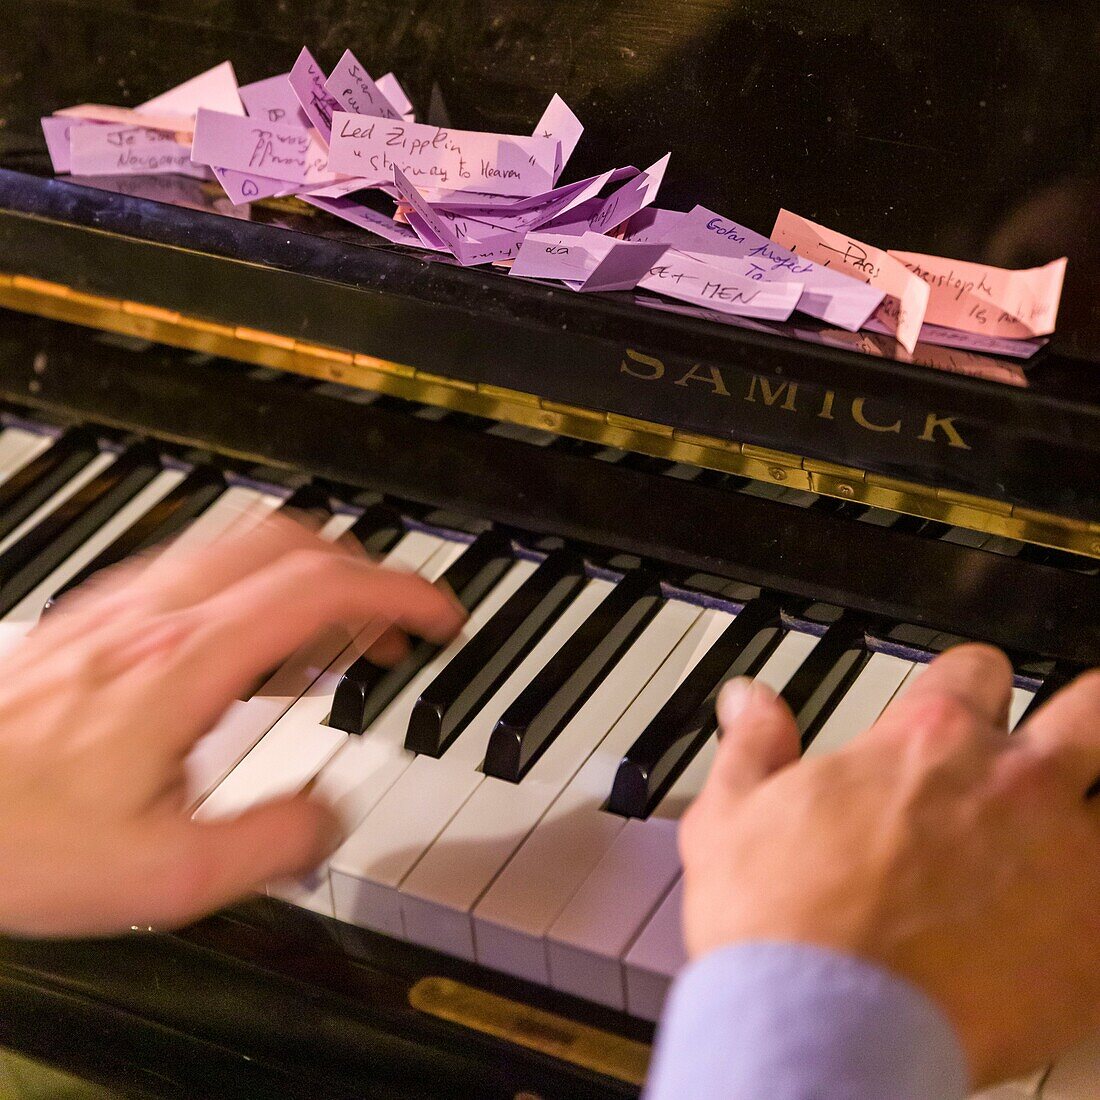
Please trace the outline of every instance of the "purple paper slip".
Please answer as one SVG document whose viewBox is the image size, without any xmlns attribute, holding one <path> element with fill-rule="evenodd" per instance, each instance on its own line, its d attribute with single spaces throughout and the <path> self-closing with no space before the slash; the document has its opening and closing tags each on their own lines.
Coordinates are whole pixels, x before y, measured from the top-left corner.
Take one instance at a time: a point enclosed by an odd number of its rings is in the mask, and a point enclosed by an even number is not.
<svg viewBox="0 0 1100 1100">
<path fill-rule="evenodd" d="M 379 89 L 386 98 L 399 112 L 406 121 L 415 121 L 415 114 L 413 105 L 396 76 L 391 72 L 380 77 L 376 83 Z"/>
<path fill-rule="evenodd" d="M 488 213 L 517 215 L 539 210 L 560 200 L 572 199 L 578 192 L 587 191 L 596 181 L 600 181 L 600 189 L 608 183 L 619 183 L 639 175 L 639 171 L 633 167 L 624 167 L 579 181 L 557 187 L 549 191 L 518 199 L 502 196 L 484 195 L 478 196 L 460 193 L 433 196 L 431 188 L 420 189 L 435 208 L 477 216 Z"/>
<path fill-rule="evenodd" d="M 305 202 L 372 233 L 390 242 L 414 247 L 434 249 L 443 247 L 428 244 L 422 241 L 413 230 L 366 206 L 349 199 L 327 199 L 305 194 L 302 198 Z"/>
<path fill-rule="evenodd" d="M 687 215 L 683 212 L 664 209 L 649 206 L 631 217 L 625 231 L 625 239 L 634 241 L 651 243 L 662 242 L 667 243 L 673 230 Z"/>
<path fill-rule="evenodd" d="M 262 121 L 307 127 L 312 124 L 301 107 L 290 81 L 289 72 L 241 87 L 240 97 L 250 117 Z"/>
<path fill-rule="evenodd" d="M 199 110 L 191 154 L 195 163 L 225 168 L 297 184 L 329 182 L 333 178 L 326 168 L 327 158 L 323 145 L 314 131 L 283 123 L 273 123 L 203 110 Z"/>
<path fill-rule="evenodd" d="M 326 76 L 308 49 L 304 46 L 289 74 L 289 81 L 304 112 L 312 125 L 320 134 L 325 145 L 330 141 L 333 114 L 342 108 L 325 88 Z"/>
<path fill-rule="evenodd" d="M 330 145 L 329 170 L 340 174 L 371 177 L 398 170 L 414 184 L 528 197 L 552 187 L 552 171 L 558 144 L 552 140 L 455 130 L 339 112 L 334 115 Z"/>
<path fill-rule="evenodd" d="M 671 154 L 667 154 L 662 158 L 609 197 L 591 221 L 591 230 L 604 233 L 612 231 L 655 199 L 664 177 Z"/>
<path fill-rule="evenodd" d="M 848 276 L 804 259 L 760 234 L 720 216 L 698 205 L 678 222 L 669 235 L 670 242 L 679 251 L 720 256 L 735 263 L 734 269 L 741 277 L 760 282 L 799 280 L 805 289 L 797 308 L 803 313 L 854 332 L 863 325 L 882 301 L 884 292 Z"/>
<path fill-rule="evenodd" d="M 404 121 L 401 113 L 392 105 L 349 48 L 343 55 L 325 84 L 325 90 L 340 104 L 340 109 L 358 115 L 375 116 Z"/>
<path fill-rule="evenodd" d="M 284 181 L 222 168 L 213 168 L 213 173 L 232 203 L 238 205 L 273 197 L 279 197 L 298 193 L 299 187 Z"/>
<path fill-rule="evenodd" d="M 580 237 L 563 236 L 552 232 L 532 232 L 525 238 L 510 274 L 519 277 L 562 280 L 576 289 L 588 292 L 632 289 L 663 256 L 669 246 L 626 242 L 589 232 Z"/>
<path fill-rule="evenodd" d="M 560 143 L 560 150 L 555 165 L 553 176 L 555 183 L 572 155 L 583 133 L 584 127 L 576 116 L 560 96 L 555 94 L 533 132 L 533 136 L 555 140 Z"/>
<path fill-rule="evenodd" d="M 41 119 L 41 124 L 54 171 L 58 174 L 69 174 L 71 165 L 70 136 L 72 129 L 82 126 L 99 125 L 95 123 L 55 116 L 46 116 Z"/>
<path fill-rule="evenodd" d="M 106 176 L 175 173 L 206 178 L 206 170 L 192 163 L 190 147 L 176 142 L 172 134 L 136 127 L 92 124 L 73 127 L 70 131 L 70 170 L 74 176 Z"/>
<path fill-rule="evenodd" d="M 769 320 L 787 320 L 803 293 L 803 284 L 799 282 L 756 281 L 744 278 L 737 265 L 713 256 L 702 257 L 686 255 L 671 248 L 662 259 L 638 285 L 645 289 L 721 312 Z"/>
</svg>

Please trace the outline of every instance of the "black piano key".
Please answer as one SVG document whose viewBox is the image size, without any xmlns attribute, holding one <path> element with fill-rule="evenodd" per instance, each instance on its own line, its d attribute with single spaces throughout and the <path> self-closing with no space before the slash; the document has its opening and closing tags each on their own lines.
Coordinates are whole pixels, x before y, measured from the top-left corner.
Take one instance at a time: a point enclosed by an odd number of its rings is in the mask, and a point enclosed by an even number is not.
<svg viewBox="0 0 1100 1100">
<path fill-rule="evenodd" d="M 793 712 L 802 737 L 802 747 L 806 748 L 842 699 L 870 658 L 866 640 L 867 622 L 861 618 L 845 613 L 829 626 L 814 648 L 788 682 L 781 694 Z"/>
<path fill-rule="evenodd" d="M 117 564 L 132 555 L 141 553 L 176 536 L 209 507 L 225 491 L 225 480 L 219 471 L 209 467 L 196 467 L 176 487 L 146 512 L 50 597 L 45 606 L 47 612 L 68 592 L 84 583 L 99 571 Z"/>
<path fill-rule="evenodd" d="M 720 685 L 732 677 L 754 675 L 765 663 L 782 637 L 779 606 L 764 596 L 747 603 L 719 639 L 701 659 L 623 757 L 615 776 L 607 810 L 628 817 L 646 818 L 699 749 L 716 729 L 715 704 Z"/>
<path fill-rule="evenodd" d="M 585 583 L 583 559 L 568 549 L 553 551 L 533 574 L 455 656 L 418 698 L 411 715 L 404 747 L 412 751 L 439 758 L 557 620 Z"/>
<path fill-rule="evenodd" d="M 109 466 L 94 477 L 0 555 L 0 615 L 6 615 L 72 553 L 145 487 L 163 469 L 156 449 L 146 444 L 137 444 L 128 448 Z"/>
<path fill-rule="evenodd" d="M 340 680 L 335 693 L 329 724 L 348 733 L 360 734 L 438 653 L 441 648 L 425 641 L 417 643 L 408 657 L 392 669 L 380 668 L 364 656 L 355 661 Z M 515 562 L 511 541 L 500 532 L 492 530 L 478 537 L 443 575 L 441 581 L 449 587 L 466 610 L 471 612 L 502 578 Z"/>
<path fill-rule="evenodd" d="M 94 434 L 86 429 L 69 429 L 59 436 L 49 448 L 18 470 L 0 485 L 0 539 L 6 537 L 84 468 L 99 452 Z"/>
<path fill-rule="evenodd" d="M 406 532 L 400 513 L 388 504 L 381 502 L 368 506 L 350 529 L 348 533 L 371 558 L 381 558 L 394 548 Z"/>
<path fill-rule="evenodd" d="M 1085 671 L 1085 666 L 1062 662 L 1056 662 L 1049 673 L 1044 677 L 1040 686 L 1024 711 L 1016 727 L 1022 727 L 1034 713 L 1055 695 Z"/>
<path fill-rule="evenodd" d="M 517 783 L 567 724 L 658 611 L 662 603 L 659 580 L 641 571 L 628 573 L 513 702 L 498 721 L 489 740 L 484 769 L 486 774 Z"/>
</svg>

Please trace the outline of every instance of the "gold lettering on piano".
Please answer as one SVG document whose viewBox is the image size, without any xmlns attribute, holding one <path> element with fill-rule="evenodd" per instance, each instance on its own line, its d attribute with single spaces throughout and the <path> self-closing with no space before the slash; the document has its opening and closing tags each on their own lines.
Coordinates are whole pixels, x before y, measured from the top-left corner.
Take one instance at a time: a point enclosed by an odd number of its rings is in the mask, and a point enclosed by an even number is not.
<svg viewBox="0 0 1100 1100">
<path fill-rule="evenodd" d="M 663 377 L 665 370 L 664 364 L 660 360 L 629 348 L 627 348 L 620 369 L 623 372 L 638 378 L 649 380 L 656 380 Z M 649 368 L 649 372 L 645 373 L 628 365 L 628 360 Z"/>
<path fill-rule="evenodd" d="M 701 364 L 696 364 L 674 383 L 679 386 L 686 386 L 689 381 L 697 381 L 711 386 L 714 393 L 719 396 L 731 396 L 718 367 L 710 366 L 703 368 Z"/>
<path fill-rule="evenodd" d="M 758 375 L 753 375 L 750 384 L 746 401 L 755 403 L 756 399 L 755 395 L 758 387 L 764 404 L 770 407 L 776 405 L 786 393 L 785 399 L 781 403 L 779 407 L 787 411 L 797 411 L 795 405 L 798 389 L 797 384 L 785 381 L 777 385 L 774 390 L 769 380 Z"/>
<path fill-rule="evenodd" d="M 952 447 L 970 450 L 969 445 L 964 441 L 955 424 L 955 417 L 941 417 L 934 413 L 929 413 L 926 418 L 923 432 L 917 438 L 922 441 L 936 442 L 935 432 L 937 428 L 941 430 L 947 438 L 948 445 Z"/>
<path fill-rule="evenodd" d="M 833 406 L 835 399 L 835 393 L 831 390 L 827 390 L 825 394 L 820 412 L 817 414 L 818 418 L 833 420 Z"/>
<path fill-rule="evenodd" d="M 877 432 L 901 433 L 902 423 L 900 419 L 890 424 L 881 424 L 870 421 L 865 414 L 865 404 L 867 400 L 865 397 L 859 397 L 852 400 L 852 417 L 856 424 L 869 430 Z"/>
</svg>

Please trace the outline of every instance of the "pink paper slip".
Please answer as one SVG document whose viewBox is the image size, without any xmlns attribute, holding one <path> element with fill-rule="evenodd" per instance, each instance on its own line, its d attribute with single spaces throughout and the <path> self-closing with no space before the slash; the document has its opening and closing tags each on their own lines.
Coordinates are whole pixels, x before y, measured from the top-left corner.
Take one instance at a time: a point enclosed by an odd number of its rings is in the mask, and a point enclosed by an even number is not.
<svg viewBox="0 0 1100 1100">
<path fill-rule="evenodd" d="M 338 112 L 334 116 L 330 147 L 329 169 L 335 173 L 372 178 L 398 169 L 416 186 L 439 186 L 458 191 L 467 190 L 525 197 L 549 190 L 553 185 L 552 174 L 558 147 L 555 140 L 455 130 Z"/>
<path fill-rule="evenodd" d="M 779 214 L 772 232 L 773 239 L 796 253 L 825 267 L 844 271 L 853 277 L 885 292 L 886 297 L 873 316 L 874 320 L 911 353 L 917 343 L 928 305 L 929 291 L 926 285 L 884 250 L 870 246 L 783 209 Z"/>
<path fill-rule="evenodd" d="M 1064 257 L 1042 267 L 1015 271 L 979 264 L 890 249 L 888 253 L 929 286 L 930 294 L 926 318 L 929 323 L 989 336 L 1017 339 L 1048 335 L 1054 332 L 1067 261 Z"/>
</svg>

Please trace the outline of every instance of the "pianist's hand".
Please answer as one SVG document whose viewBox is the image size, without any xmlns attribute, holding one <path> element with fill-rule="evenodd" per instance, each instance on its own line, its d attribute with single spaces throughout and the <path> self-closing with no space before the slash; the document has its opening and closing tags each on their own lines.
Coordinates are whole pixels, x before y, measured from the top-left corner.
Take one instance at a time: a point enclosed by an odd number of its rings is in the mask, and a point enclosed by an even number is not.
<svg viewBox="0 0 1100 1100">
<path fill-rule="evenodd" d="M 420 578 L 381 569 L 348 549 L 330 546 L 290 521 L 272 521 L 249 535 L 224 540 L 190 556 L 167 556 L 130 566 L 74 594 L 13 653 L 0 659 L 0 932 L 40 936 L 112 933 L 134 927 L 179 925 L 277 878 L 314 867 L 338 841 L 327 810 L 304 797 L 281 799 L 224 822 L 193 824 L 185 810 L 183 760 L 190 747 L 256 679 L 325 628 L 387 622 L 433 640 L 445 641 L 459 629 L 464 615 L 453 600 Z M 392 629 L 381 638 L 390 660 L 400 656 L 402 637 Z"/>
<path fill-rule="evenodd" d="M 909 978 L 940 1003 L 956 1027 L 978 1085 L 1028 1071 L 1100 1025 L 1100 801 L 1084 798 L 1100 773 L 1100 672 L 1092 672 L 1053 698 L 1010 738 L 1006 731 L 1011 681 L 1009 662 L 997 650 L 965 645 L 937 659 L 907 694 L 894 702 L 870 731 L 837 753 L 797 764 L 798 738 L 790 712 L 768 689 L 738 681 L 726 688 L 718 709 L 725 734 L 707 787 L 685 818 L 681 839 L 686 878 L 685 931 L 691 955 L 746 940 L 802 941 L 866 957 Z"/>
</svg>

